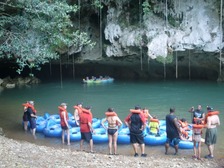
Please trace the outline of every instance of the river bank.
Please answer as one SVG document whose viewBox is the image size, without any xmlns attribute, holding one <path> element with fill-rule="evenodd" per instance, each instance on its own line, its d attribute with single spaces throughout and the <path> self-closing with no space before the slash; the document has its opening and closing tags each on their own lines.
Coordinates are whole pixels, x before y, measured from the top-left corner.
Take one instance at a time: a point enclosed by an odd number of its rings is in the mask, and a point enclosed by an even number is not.
<svg viewBox="0 0 224 168">
<path fill-rule="evenodd" d="M 42 146 L 27 142 L 23 141 L 19 141 L 0 136 L 0 156 L 1 158 L 0 163 L 0 167 L 33 167 L 31 168 L 40 167 L 87 167 L 92 168 L 99 167 L 125 167 L 127 166 L 131 168 L 144 167 L 149 167 L 151 166 L 159 168 L 170 167 L 185 167 L 210 168 L 210 167 L 217 168 L 221 168 L 224 164 L 223 160 L 215 160 L 217 159 L 209 160 L 204 159 L 201 161 L 195 160 L 179 155 L 180 156 L 168 155 L 161 155 L 161 157 L 149 156 L 145 158 L 121 155 L 108 155 L 97 153 L 93 153 L 83 152 L 71 149 L 65 144 L 65 148 L 57 149 L 53 147 Z"/>
</svg>

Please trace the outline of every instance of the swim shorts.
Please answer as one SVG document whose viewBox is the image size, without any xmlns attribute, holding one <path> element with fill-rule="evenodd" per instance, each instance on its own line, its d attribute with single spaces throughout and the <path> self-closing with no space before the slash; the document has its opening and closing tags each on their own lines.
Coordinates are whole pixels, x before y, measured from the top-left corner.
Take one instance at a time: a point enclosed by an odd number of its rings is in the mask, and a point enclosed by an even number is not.
<svg viewBox="0 0 224 168">
<path fill-rule="evenodd" d="M 216 127 L 214 128 L 209 128 L 206 130 L 205 139 L 205 144 L 209 145 L 216 144 L 217 138 L 217 128 Z"/>
<path fill-rule="evenodd" d="M 92 133 L 90 132 L 81 132 L 81 139 L 86 140 L 88 143 L 92 138 Z"/>
<path fill-rule="evenodd" d="M 23 116 L 23 121 L 29 121 L 28 118 L 27 114 L 25 112 Z"/>
<path fill-rule="evenodd" d="M 60 127 L 64 130 L 68 130 L 68 127 L 66 126 L 62 126 Z"/>
<path fill-rule="evenodd" d="M 133 145 L 135 143 L 144 144 L 144 139 L 143 134 L 136 134 L 130 133 L 130 141 Z"/>
<path fill-rule="evenodd" d="M 194 136 L 193 134 L 193 140 L 196 142 L 201 142 L 201 135 L 199 134 L 200 135 L 195 134 Z"/>
<path fill-rule="evenodd" d="M 175 146 L 179 144 L 180 140 L 179 138 L 172 138 L 174 139 L 167 138 L 166 143 L 171 144 L 171 143 Z"/>
<path fill-rule="evenodd" d="M 36 119 L 32 117 L 31 116 L 30 123 L 30 127 L 31 129 L 35 129 L 36 127 Z"/>
</svg>

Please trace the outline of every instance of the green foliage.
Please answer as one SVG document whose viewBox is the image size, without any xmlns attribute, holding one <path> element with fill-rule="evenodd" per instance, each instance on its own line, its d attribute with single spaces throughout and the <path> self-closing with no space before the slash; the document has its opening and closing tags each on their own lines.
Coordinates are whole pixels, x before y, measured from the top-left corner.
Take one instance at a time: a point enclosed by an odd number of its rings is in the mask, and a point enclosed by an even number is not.
<svg viewBox="0 0 224 168">
<path fill-rule="evenodd" d="M 168 54 L 167 57 L 159 56 L 156 58 L 157 61 L 163 63 L 165 62 L 167 64 L 172 63 L 173 59 L 173 55 L 172 54 Z"/>
<path fill-rule="evenodd" d="M 149 0 L 145 0 L 142 5 L 143 8 L 143 12 L 146 16 L 148 14 L 152 11 L 151 7 L 152 8 L 148 1 Z"/>
<path fill-rule="evenodd" d="M 4 3 L 0 3 L 0 58 L 6 58 L 15 60 L 19 66 L 18 73 L 21 73 L 24 67 L 35 68 L 40 69 L 39 65 L 49 62 L 50 59 L 55 59 L 59 58 L 59 54 L 66 52 L 70 46 L 71 47 L 81 48 L 82 46 L 92 44 L 88 37 L 86 33 L 74 29 L 72 22 L 70 19 L 70 13 L 77 12 L 78 8 L 76 5 L 72 6 L 67 4 L 65 0 L 53 0 L 49 1 L 35 0 L 18 0 L 14 2 L 8 1 Z M 14 13 L 11 11 L 15 11 Z"/>
<path fill-rule="evenodd" d="M 101 3 L 101 0 L 93 0 L 93 3 L 92 4 L 94 7 L 102 9 L 103 7 Z"/>
</svg>

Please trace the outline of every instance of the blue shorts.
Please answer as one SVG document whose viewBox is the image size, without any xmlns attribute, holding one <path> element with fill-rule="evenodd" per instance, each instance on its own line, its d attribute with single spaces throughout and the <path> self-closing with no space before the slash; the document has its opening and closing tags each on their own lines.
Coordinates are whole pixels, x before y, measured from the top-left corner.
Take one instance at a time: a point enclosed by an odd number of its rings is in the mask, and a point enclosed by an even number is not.
<svg viewBox="0 0 224 168">
<path fill-rule="evenodd" d="M 32 117 L 29 122 L 30 122 L 30 127 L 31 129 L 35 129 L 36 127 L 36 119 Z"/>
<path fill-rule="evenodd" d="M 90 132 L 81 132 L 81 138 L 82 140 L 86 140 L 88 143 L 92 138 L 92 133 Z"/>
<path fill-rule="evenodd" d="M 180 140 L 179 138 L 172 138 L 174 139 L 167 138 L 166 143 L 171 144 L 171 143 L 175 146 L 179 144 Z"/>
</svg>

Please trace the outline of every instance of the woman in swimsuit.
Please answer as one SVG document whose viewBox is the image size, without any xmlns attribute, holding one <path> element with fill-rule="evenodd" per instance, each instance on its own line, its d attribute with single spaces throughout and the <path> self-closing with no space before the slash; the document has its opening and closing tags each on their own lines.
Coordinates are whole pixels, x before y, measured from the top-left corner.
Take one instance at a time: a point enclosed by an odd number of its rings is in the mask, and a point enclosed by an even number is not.
<svg viewBox="0 0 224 168">
<path fill-rule="evenodd" d="M 122 124 L 122 122 L 112 108 L 108 108 L 108 111 L 105 113 L 106 117 L 106 118 L 102 120 L 101 125 L 107 130 L 108 134 L 109 143 L 108 145 L 109 151 L 109 155 L 113 155 L 112 154 L 116 155 L 117 153 L 117 146 L 118 130 L 119 128 Z M 105 126 L 105 124 L 103 124 L 107 121 L 108 122 L 108 126 Z M 113 145 L 114 153 L 112 153 L 112 143 Z"/>
</svg>

